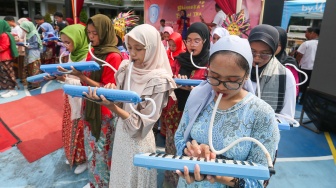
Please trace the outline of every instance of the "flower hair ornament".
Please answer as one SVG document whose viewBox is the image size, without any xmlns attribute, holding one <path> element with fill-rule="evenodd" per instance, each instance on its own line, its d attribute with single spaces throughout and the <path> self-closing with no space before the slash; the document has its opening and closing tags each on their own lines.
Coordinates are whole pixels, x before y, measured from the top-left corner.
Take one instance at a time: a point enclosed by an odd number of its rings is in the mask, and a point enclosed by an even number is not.
<svg viewBox="0 0 336 188">
<path fill-rule="evenodd" d="M 136 15 L 134 15 L 134 11 L 129 11 L 125 13 L 119 13 L 117 17 L 113 19 L 113 23 L 116 34 L 117 35 L 122 39 L 123 39 L 125 34 L 126 34 L 126 29 L 134 27 L 139 24 L 137 24 L 139 20 L 139 17 Z"/>
<path fill-rule="evenodd" d="M 240 36 L 242 34 L 248 35 L 246 33 L 249 29 L 250 31 L 250 23 L 249 19 L 245 20 L 245 16 L 244 9 L 242 9 L 239 13 L 230 15 L 225 19 L 222 26 L 228 30 L 231 36 L 232 35 L 236 35 Z"/>
</svg>

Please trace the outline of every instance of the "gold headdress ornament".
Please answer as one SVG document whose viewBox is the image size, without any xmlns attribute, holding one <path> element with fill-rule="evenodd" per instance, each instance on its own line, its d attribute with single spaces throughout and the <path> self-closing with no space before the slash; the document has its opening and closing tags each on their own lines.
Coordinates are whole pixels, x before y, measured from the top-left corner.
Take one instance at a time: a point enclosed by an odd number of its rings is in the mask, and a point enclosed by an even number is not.
<svg viewBox="0 0 336 188">
<path fill-rule="evenodd" d="M 113 19 L 114 28 L 116 32 L 116 36 L 117 35 L 122 39 L 123 39 L 127 29 L 136 26 L 139 20 L 139 18 L 137 15 L 133 15 L 134 13 L 134 11 L 129 11 L 125 13 L 119 13 L 117 17 Z"/>
<path fill-rule="evenodd" d="M 231 36 L 232 35 L 238 35 L 245 34 L 246 36 L 246 32 L 250 29 L 250 26 L 249 19 L 245 20 L 244 9 L 242 9 L 239 13 L 228 16 L 227 17 L 222 26 L 228 30 Z"/>
</svg>

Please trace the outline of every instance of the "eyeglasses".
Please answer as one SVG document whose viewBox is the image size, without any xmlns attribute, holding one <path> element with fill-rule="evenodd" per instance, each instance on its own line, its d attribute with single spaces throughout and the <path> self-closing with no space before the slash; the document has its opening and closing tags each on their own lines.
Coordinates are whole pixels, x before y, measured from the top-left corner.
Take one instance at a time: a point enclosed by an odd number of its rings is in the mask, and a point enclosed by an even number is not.
<svg viewBox="0 0 336 188">
<path fill-rule="evenodd" d="M 204 41 L 201 39 L 198 38 L 193 40 L 191 39 L 189 39 L 185 40 L 186 45 L 191 45 L 193 43 L 194 46 L 199 46 L 199 44 L 203 43 L 207 40 L 205 39 Z"/>
<path fill-rule="evenodd" d="M 210 85 L 214 86 L 218 86 L 222 83 L 225 87 L 226 88 L 230 90 L 235 90 L 239 89 L 242 84 L 243 84 L 244 80 L 240 82 L 226 81 L 222 81 L 218 79 L 213 77 L 207 76 L 207 81 Z M 245 78 L 245 75 L 244 76 Z"/>
<path fill-rule="evenodd" d="M 271 59 L 270 58 L 274 55 L 270 54 L 258 54 L 254 52 L 252 52 L 253 58 L 254 58 L 258 56 L 262 59 L 265 60 Z"/>
</svg>

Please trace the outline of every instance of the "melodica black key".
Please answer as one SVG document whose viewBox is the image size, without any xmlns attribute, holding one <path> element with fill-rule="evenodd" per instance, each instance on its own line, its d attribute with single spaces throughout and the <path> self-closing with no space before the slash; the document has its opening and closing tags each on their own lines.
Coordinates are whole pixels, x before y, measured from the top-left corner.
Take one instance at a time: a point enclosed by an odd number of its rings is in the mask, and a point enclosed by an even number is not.
<svg viewBox="0 0 336 188">
<path fill-rule="evenodd" d="M 260 180 L 264 180 L 269 179 L 270 175 L 270 169 L 262 165 L 248 161 L 243 162 L 230 160 L 218 159 L 212 159 L 205 162 L 204 157 L 199 160 L 195 157 L 179 156 L 159 154 L 143 153 L 139 153 L 134 156 L 133 163 L 136 166 L 143 167 L 151 169 L 151 168 L 174 171 L 177 170 L 183 171 L 183 167 L 187 165 L 189 172 L 193 173 L 195 165 L 198 164 L 200 167 L 202 175 L 203 174 L 234 177 L 243 178 L 251 178 Z"/>
</svg>

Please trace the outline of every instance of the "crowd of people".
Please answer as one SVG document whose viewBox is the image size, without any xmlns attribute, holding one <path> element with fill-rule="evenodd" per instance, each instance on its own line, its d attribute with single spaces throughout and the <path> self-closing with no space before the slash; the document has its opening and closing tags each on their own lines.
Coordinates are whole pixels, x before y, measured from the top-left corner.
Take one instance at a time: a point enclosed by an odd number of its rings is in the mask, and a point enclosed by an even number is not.
<svg viewBox="0 0 336 188">
<path fill-rule="evenodd" d="M 201 22 L 190 23 L 186 12 L 182 9 L 177 32 L 164 24 L 164 19 L 159 30 L 148 24 L 142 24 L 135 27 L 123 37 L 116 34 L 113 22 L 107 16 L 100 14 L 90 17 L 86 23 L 72 24 L 73 20 L 68 19 L 64 20 L 62 13 L 55 13 L 54 17 L 57 23 L 54 27 L 44 21 L 42 16 L 36 15 L 34 19 L 37 26 L 27 19 L 22 18 L 16 23 L 10 15 L 0 22 L 0 81 L 1 97 L 9 97 L 17 95 L 16 87 L 18 86 L 13 69 L 13 62 L 22 60 L 24 64 L 22 83 L 29 89 L 37 89 L 41 83 L 28 83 L 25 77 L 40 74 L 39 65 L 58 62 L 57 57 L 63 62 L 95 61 L 100 64 L 102 70 L 91 72 L 80 72 L 73 68 L 71 73 L 60 76 L 45 76 L 46 80 L 56 80 L 67 84 L 89 86 L 89 91 L 85 93 L 85 98 L 75 98 L 65 95 L 62 128 L 66 163 L 76 167 L 74 173 L 82 173 L 87 169 L 89 183 L 84 187 L 157 187 L 157 171 L 133 166 L 133 156 L 138 153 L 156 153 L 156 147 L 153 126 L 160 122 L 161 134 L 166 138 L 165 147 L 166 154 L 212 159 L 216 158 L 249 161 L 267 166 L 267 160 L 259 147 L 249 142 L 242 142 L 223 154 L 216 154 L 211 148 L 209 138 L 209 126 L 213 126 L 212 141 L 216 150 L 221 150 L 239 138 L 246 137 L 255 138 L 265 146 L 271 157 L 275 161 L 280 136 L 275 114 L 281 114 L 289 118 L 294 118 L 296 99 L 299 93 L 300 76 L 296 69 L 299 65 L 308 72 L 312 66 L 307 62 L 317 45 L 319 30 L 312 30 L 304 47 L 299 47 L 297 60 L 287 55 L 285 50 L 287 41 L 286 32 L 281 28 L 263 24 L 252 29 L 247 39 L 232 35 L 221 26 L 226 14 L 216 5 L 217 16 L 212 23 L 206 23 L 201 17 Z M 268 183 L 257 179 L 207 175 L 202 173 L 202 169 L 196 164 L 194 173 L 190 173 L 188 168 L 165 171 L 163 187 L 262 187 Z M 141 102 L 137 104 L 117 103 L 107 100 L 103 95 L 97 96 L 97 90 L 100 86 L 109 89 L 130 90 L 135 92 L 142 98 L 150 98 L 155 102 Z M 203 80 L 198 87 L 176 85 L 173 78 Z M 213 125 L 209 121 L 213 112 L 216 113 Z M 104 62 L 115 68 L 116 72 L 108 66 L 102 66 Z M 58 36 L 60 40 L 43 40 Z M 69 71 L 59 67 L 59 71 Z M 17 42 L 24 44 L 17 47 Z M 214 107 L 218 102 L 218 110 Z"/>
</svg>

